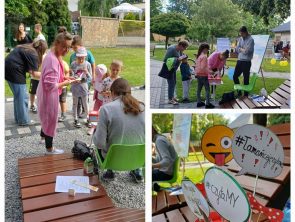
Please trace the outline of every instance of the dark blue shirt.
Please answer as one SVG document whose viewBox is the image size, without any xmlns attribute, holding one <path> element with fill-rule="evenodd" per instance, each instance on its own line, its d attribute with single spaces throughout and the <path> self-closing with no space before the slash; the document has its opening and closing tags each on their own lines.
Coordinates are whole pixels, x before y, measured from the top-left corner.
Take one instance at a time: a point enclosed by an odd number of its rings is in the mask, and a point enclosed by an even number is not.
<svg viewBox="0 0 295 222">
<path fill-rule="evenodd" d="M 188 63 L 181 63 L 180 68 L 182 78 L 182 82 L 183 81 L 189 80 L 191 76 L 190 67 Z"/>
</svg>

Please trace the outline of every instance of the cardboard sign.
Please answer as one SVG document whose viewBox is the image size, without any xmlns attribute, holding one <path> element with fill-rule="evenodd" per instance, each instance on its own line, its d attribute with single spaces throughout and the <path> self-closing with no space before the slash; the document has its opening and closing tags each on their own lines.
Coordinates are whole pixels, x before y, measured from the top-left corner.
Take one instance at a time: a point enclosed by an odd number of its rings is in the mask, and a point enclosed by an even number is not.
<svg viewBox="0 0 295 222">
<path fill-rule="evenodd" d="M 251 211 L 249 202 L 246 194 L 242 187 L 240 186 L 236 180 L 227 173 L 220 169 L 215 167 L 210 167 L 207 171 L 205 175 L 204 181 L 207 197 L 212 207 L 224 218 L 229 221 L 234 222 L 239 222 L 248 221 Z"/>
<path fill-rule="evenodd" d="M 247 173 L 250 173 L 261 176 L 269 178 L 273 178 L 279 176 L 283 169 L 284 155 L 283 148 L 277 136 L 272 132 L 268 129 L 259 125 L 252 124 L 248 124 L 239 128 L 236 132 L 233 139 L 233 145 L 232 149 L 234 158 L 237 163 L 241 166 L 242 170 L 237 174 L 240 175 Z"/>
<path fill-rule="evenodd" d="M 251 61 L 251 68 L 250 72 L 253 73 L 259 73 L 261 65 L 262 64 L 266 49 L 268 41 L 269 41 L 269 35 L 252 35 L 252 37 L 254 40 L 254 52 L 253 57 Z"/>
<path fill-rule="evenodd" d="M 199 191 L 194 183 L 188 179 L 184 179 L 186 180 L 182 180 L 182 190 L 186 201 L 191 211 L 200 219 L 204 219 L 204 217 L 202 213 L 203 212 L 208 219 L 210 213 L 210 209 L 208 204 L 206 200 L 200 191 Z M 201 208 L 201 212 L 200 210 Z"/>
<path fill-rule="evenodd" d="M 173 131 L 172 138 L 174 147 L 179 157 L 187 157 L 188 155 L 190 138 L 191 124 L 191 122 L 192 114 L 174 114 Z"/>
<path fill-rule="evenodd" d="M 205 156 L 208 160 L 209 161 L 219 166 L 223 166 L 223 165 L 233 159 L 232 150 L 232 141 L 234 134 L 233 130 L 229 128 L 226 126 L 221 125 L 217 125 L 207 129 L 202 138 L 201 145 L 202 150 Z"/>
</svg>

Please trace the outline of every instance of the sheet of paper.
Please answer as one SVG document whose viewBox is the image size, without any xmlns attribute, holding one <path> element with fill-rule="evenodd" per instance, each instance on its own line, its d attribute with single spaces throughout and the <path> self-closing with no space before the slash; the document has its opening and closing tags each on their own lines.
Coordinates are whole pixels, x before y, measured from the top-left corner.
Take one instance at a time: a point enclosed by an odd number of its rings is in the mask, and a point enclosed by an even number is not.
<svg viewBox="0 0 295 222">
<path fill-rule="evenodd" d="M 75 189 L 75 192 L 78 193 L 90 193 L 90 190 L 86 188 L 73 184 L 73 181 L 75 181 L 83 183 L 87 185 L 89 185 L 89 177 L 85 176 L 57 176 L 56 179 L 55 192 L 68 192 L 68 189 Z"/>
</svg>

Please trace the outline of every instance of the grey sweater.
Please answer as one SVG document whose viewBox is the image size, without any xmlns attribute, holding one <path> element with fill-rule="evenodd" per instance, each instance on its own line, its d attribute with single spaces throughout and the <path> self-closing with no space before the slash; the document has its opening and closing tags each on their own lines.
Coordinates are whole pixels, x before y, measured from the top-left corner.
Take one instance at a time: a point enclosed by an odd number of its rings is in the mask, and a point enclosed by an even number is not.
<svg viewBox="0 0 295 222">
<path fill-rule="evenodd" d="M 143 112 L 136 116 L 132 114 L 125 114 L 123 110 L 123 104 L 119 96 L 117 99 L 109 103 L 104 105 L 100 108 L 98 125 L 94 137 L 94 143 L 98 148 L 102 150 L 102 156 L 105 158 L 109 148 L 111 144 L 145 144 L 145 113 Z"/>
<path fill-rule="evenodd" d="M 254 49 L 254 39 L 250 36 L 252 35 L 248 35 L 245 39 L 241 37 L 239 39 L 238 44 L 236 49 L 239 54 L 238 55 L 238 60 L 245 61 L 251 61 L 253 57 Z M 239 50 L 240 48 L 244 48 L 245 50 L 245 52 L 240 52 Z"/>
<path fill-rule="evenodd" d="M 156 156 L 153 160 L 153 163 L 160 163 L 161 168 L 159 170 L 169 175 L 173 175 L 173 169 L 174 163 L 177 157 L 177 154 L 174 148 L 174 147 L 165 136 L 157 134 L 155 139 L 156 151 Z"/>
<path fill-rule="evenodd" d="M 176 50 L 176 46 L 178 45 L 173 45 L 169 47 L 168 48 L 167 50 L 163 61 L 166 63 L 167 59 L 170 58 L 175 57 L 177 58 L 183 55 L 183 53 L 179 51 Z"/>
</svg>

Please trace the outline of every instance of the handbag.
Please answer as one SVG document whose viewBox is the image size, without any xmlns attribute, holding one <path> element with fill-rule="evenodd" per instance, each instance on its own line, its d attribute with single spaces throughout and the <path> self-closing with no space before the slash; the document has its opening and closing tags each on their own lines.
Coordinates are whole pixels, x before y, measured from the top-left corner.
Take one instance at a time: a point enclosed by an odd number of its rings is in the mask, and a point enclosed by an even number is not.
<svg viewBox="0 0 295 222">
<path fill-rule="evenodd" d="M 74 147 L 72 148 L 72 152 L 75 158 L 85 161 L 83 160 L 87 159 L 88 157 L 92 157 L 90 149 L 87 145 L 87 144 L 81 141 L 77 140 L 75 140 L 74 143 Z"/>
<path fill-rule="evenodd" d="M 159 76 L 166 79 L 170 79 L 174 76 L 172 75 L 173 73 L 174 71 L 175 73 L 175 68 L 173 68 L 169 71 L 167 66 L 166 63 L 163 63 L 162 67 L 158 75 Z"/>
<path fill-rule="evenodd" d="M 234 91 L 230 92 L 228 92 L 223 94 L 222 97 L 221 102 L 220 100 L 219 105 L 229 102 L 235 99 Z"/>
</svg>

